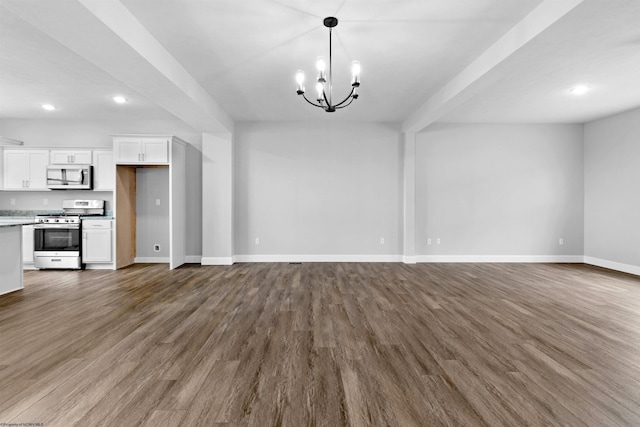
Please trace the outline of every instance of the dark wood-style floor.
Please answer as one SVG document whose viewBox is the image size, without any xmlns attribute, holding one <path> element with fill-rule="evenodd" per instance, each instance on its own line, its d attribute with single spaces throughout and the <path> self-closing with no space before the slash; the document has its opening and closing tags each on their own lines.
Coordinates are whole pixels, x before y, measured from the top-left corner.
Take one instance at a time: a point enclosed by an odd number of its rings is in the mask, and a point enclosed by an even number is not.
<svg viewBox="0 0 640 427">
<path fill-rule="evenodd" d="M 172 425 L 403 426 L 640 425 L 640 278 L 582 265 L 506 264 L 268 264 L 221 267 L 184 266 L 170 273 L 165 265 L 138 265 L 118 271 L 45 271 L 25 273 L 25 290 L 0 297 L 0 423 L 40 422 L 51 425 L 167 426 Z"/>
</svg>

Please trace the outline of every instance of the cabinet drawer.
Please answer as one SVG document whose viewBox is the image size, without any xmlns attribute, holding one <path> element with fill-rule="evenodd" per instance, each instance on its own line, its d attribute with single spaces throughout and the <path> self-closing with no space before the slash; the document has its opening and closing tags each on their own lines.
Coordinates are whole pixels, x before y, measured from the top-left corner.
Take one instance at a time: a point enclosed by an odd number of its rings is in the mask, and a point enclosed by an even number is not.
<svg viewBox="0 0 640 427">
<path fill-rule="evenodd" d="M 85 229 L 111 229 L 112 227 L 112 220 L 90 220 L 86 219 L 82 221 L 82 228 Z"/>
</svg>

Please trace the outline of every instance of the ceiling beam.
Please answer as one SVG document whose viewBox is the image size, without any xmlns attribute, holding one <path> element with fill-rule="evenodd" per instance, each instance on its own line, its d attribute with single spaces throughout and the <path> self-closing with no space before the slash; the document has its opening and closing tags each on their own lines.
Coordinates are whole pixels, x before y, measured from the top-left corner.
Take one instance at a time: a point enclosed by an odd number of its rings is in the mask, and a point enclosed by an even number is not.
<svg viewBox="0 0 640 427">
<path fill-rule="evenodd" d="M 402 127 L 403 132 L 419 132 L 438 120 L 470 98 L 474 92 L 474 86 L 494 68 L 552 25 L 585 0 L 545 0 L 483 53 L 460 73 L 439 90 L 403 122 Z"/>
<path fill-rule="evenodd" d="M 234 122 L 222 108 L 193 77 L 148 31 L 119 0 L 80 0 L 76 2 L 27 2 L 19 0 L 9 0 L 3 3 L 5 7 L 49 36 L 109 74 L 135 91 L 198 130 L 204 132 L 225 132 L 233 131 Z"/>
</svg>

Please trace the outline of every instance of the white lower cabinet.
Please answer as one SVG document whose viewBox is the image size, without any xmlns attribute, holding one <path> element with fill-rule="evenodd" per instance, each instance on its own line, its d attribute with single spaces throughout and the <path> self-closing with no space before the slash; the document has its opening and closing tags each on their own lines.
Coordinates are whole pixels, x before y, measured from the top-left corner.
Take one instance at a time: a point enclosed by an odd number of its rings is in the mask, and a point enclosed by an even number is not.
<svg viewBox="0 0 640 427">
<path fill-rule="evenodd" d="M 113 263 L 113 258 L 112 254 L 113 242 L 112 220 L 83 220 L 82 225 L 82 261 L 84 264 L 97 263 Z"/>
</svg>

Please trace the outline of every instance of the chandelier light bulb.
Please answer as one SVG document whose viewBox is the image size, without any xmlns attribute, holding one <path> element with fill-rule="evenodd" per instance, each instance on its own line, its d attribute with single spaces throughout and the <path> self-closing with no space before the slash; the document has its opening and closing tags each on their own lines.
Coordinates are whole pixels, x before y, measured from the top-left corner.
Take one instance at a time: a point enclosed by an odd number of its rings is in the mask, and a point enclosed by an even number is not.
<svg viewBox="0 0 640 427">
<path fill-rule="evenodd" d="M 360 74 L 361 70 L 360 63 L 357 61 L 353 61 L 352 64 L 352 86 L 355 87 L 359 87 L 360 83 Z"/>
<path fill-rule="evenodd" d="M 302 95 L 305 91 L 304 85 L 305 77 L 304 73 L 302 70 L 298 70 L 296 74 L 297 89 L 297 93 Z"/>
<path fill-rule="evenodd" d="M 326 82 L 326 64 L 323 57 L 319 57 L 316 62 L 316 67 L 318 71 L 318 76 L 317 81 L 320 82 Z"/>
<path fill-rule="evenodd" d="M 324 87 L 322 83 L 321 82 L 317 82 L 316 87 L 317 95 L 317 99 L 319 102 L 323 102 L 324 101 L 324 97 L 323 92 L 324 94 Z"/>
<path fill-rule="evenodd" d="M 324 58 L 319 56 L 316 62 L 316 67 L 319 72 L 325 72 L 326 68 L 326 64 Z"/>
<path fill-rule="evenodd" d="M 357 61 L 353 61 L 352 64 L 352 75 L 355 76 L 360 74 L 361 70 L 360 63 Z"/>
</svg>

